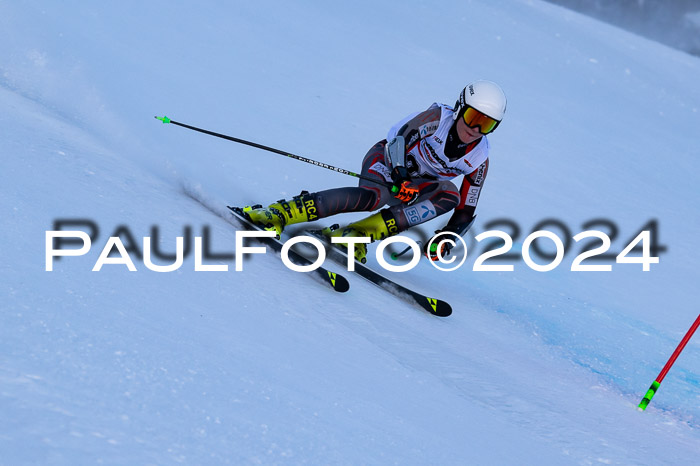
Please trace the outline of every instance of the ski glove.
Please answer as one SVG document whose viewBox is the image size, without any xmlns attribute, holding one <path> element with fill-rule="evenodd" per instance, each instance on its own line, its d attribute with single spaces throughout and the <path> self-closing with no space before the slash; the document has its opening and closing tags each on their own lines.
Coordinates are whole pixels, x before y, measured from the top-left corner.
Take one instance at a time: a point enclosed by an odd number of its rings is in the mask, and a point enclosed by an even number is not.
<svg viewBox="0 0 700 466">
<path fill-rule="evenodd" d="M 460 240 L 454 236 L 463 237 L 469 229 L 477 216 L 473 216 L 468 223 L 464 223 L 450 224 L 446 225 L 441 229 L 435 231 L 435 235 L 433 237 L 424 247 L 424 252 L 427 258 L 433 261 L 439 261 L 438 252 L 442 258 L 449 256 L 452 248 L 454 247 L 453 242 L 456 243 Z M 437 236 L 445 232 L 453 233 L 453 234 L 446 235 Z"/>
<path fill-rule="evenodd" d="M 450 252 L 453 247 L 455 239 L 452 235 L 443 235 L 438 238 L 437 236 L 444 231 L 450 231 L 448 230 L 435 230 L 435 236 L 429 241 L 428 241 L 424 247 L 424 253 L 429 260 L 434 261 L 438 261 L 442 258 L 449 256 Z"/>
<path fill-rule="evenodd" d="M 391 176 L 393 184 L 392 189 L 392 194 L 406 204 L 409 205 L 413 204 L 418 198 L 420 194 L 420 190 L 417 184 L 411 181 L 411 178 L 406 167 L 398 166 L 391 171 Z"/>
</svg>

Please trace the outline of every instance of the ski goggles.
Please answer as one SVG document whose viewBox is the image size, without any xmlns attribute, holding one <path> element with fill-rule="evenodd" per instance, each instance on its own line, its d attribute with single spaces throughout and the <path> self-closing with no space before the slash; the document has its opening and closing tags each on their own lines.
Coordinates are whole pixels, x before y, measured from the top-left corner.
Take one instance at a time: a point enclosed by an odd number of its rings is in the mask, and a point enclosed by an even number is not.
<svg viewBox="0 0 700 466">
<path fill-rule="evenodd" d="M 498 125 L 500 121 L 494 119 L 470 106 L 466 106 L 466 110 L 464 112 L 462 117 L 466 125 L 472 128 L 478 127 L 480 133 L 485 135 L 491 133 Z"/>
</svg>

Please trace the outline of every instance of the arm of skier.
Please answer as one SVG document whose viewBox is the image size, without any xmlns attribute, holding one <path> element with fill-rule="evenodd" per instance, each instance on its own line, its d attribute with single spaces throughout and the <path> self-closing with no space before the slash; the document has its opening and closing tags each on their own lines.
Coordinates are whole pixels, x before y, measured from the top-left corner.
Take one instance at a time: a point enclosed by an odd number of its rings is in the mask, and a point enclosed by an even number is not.
<svg viewBox="0 0 700 466">
<path fill-rule="evenodd" d="M 423 138 L 433 134 L 439 125 L 441 114 L 441 108 L 435 104 L 423 112 L 410 115 L 392 127 L 387 136 L 388 142 L 385 147 L 385 159 L 390 166 L 392 180 L 394 184 L 392 192 L 397 198 L 408 205 L 412 204 L 421 195 L 417 184 L 412 181 L 411 164 L 406 162 L 406 154 Z"/>
<path fill-rule="evenodd" d="M 435 231 L 434 242 L 430 241 L 426 245 L 425 255 L 431 260 L 435 261 L 439 260 L 438 255 L 442 257 L 448 256 L 453 246 L 450 242 L 437 240 L 440 233 L 447 232 L 453 233 L 461 237 L 463 237 L 471 227 L 476 217 L 475 212 L 484 182 L 487 175 L 489 162 L 488 159 L 471 174 L 465 175 L 460 191 L 460 202 L 446 225 L 442 229 Z M 455 239 L 450 235 L 442 235 L 447 239 Z"/>
</svg>

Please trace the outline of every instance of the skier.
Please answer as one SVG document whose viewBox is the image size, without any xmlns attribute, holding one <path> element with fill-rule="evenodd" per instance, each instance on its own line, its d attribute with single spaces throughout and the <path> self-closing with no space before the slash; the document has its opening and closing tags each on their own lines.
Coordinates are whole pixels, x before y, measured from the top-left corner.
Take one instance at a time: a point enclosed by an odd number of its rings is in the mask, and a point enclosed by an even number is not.
<svg viewBox="0 0 700 466">
<path fill-rule="evenodd" d="M 487 175 L 489 146 L 486 135 L 494 131 L 502 119 L 506 109 L 506 97 L 500 86 L 490 81 L 480 80 L 471 83 L 464 88 L 453 108 L 436 102 L 426 110 L 406 117 L 391 128 L 386 139 L 375 144 L 364 157 L 362 164 L 362 175 L 377 180 L 377 183 L 362 178 L 358 187 L 342 187 L 311 193 L 304 191 L 289 201 L 282 200 L 263 208 L 244 208 L 251 221 L 279 234 L 288 225 L 317 220 L 344 212 L 373 211 L 381 207 L 385 208 L 361 220 L 335 230 L 324 229 L 323 233 L 330 237 L 369 237 L 372 242 L 391 236 L 453 210 L 453 214 L 445 226 L 435 234 L 447 231 L 461 236 L 466 232 L 474 215 L 481 189 Z M 440 250 L 426 250 L 425 255 L 432 260 L 438 260 L 438 253 L 443 257 L 449 254 L 450 246 L 448 242 L 440 242 Z M 366 244 L 355 244 L 355 260 L 365 263 Z M 460 175 L 465 175 L 460 190 L 450 180 Z"/>
</svg>

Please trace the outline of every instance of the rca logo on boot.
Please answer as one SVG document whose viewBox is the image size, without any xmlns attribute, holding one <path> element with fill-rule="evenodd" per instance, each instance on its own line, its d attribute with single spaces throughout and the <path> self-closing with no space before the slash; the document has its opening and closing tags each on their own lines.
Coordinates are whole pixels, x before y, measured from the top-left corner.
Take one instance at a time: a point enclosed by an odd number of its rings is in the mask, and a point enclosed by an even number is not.
<svg viewBox="0 0 700 466">
<path fill-rule="evenodd" d="M 314 203 L 313 199 L 311 199 L 304 202 L 309 221 L 311 221 L 317 219 L 318 217 L 316 214 L 317 210 Z"/>
</svg>

